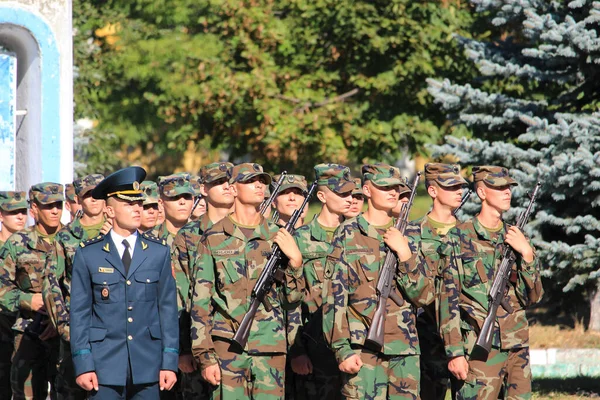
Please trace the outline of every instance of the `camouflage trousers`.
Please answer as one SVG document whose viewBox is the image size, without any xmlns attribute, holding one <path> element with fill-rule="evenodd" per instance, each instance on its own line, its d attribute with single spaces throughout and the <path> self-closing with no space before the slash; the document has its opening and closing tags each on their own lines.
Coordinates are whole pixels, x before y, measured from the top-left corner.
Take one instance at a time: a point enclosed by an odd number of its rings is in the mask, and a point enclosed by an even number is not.
<svg viewBox="0 0 600 400">
<path fill-rule="evenodd" d="M 58 400 L 85 400 L 87 397 L 87 392 L 77 385 L 73 361 L 69 342 L 61 339 L 58 366 L 58 373 L 56 377 L 55 383 Z"/>
<path fill-rule="evenodd" d="M 310 399 L 329 400 L 338 400 L 342 399 L 341 390 L 341 374 L 334 354 L 323 340 L 316 341 L 309 339 L 305 341 L 304 347 L 313 367 L 313 372 L 308 375 L 291 374 L 290 379 L 286 382 L 294 387 L 285 390 L 296 400 Z"/>
<path fill-rule="evenodd" d="M 275 400 L 284 399 L 284 388 L 286 355 L 281 353 L 255 354 L 250 355 L 245 352 L 238 354 L 229 351 L 230 342 L 221 340 L 214 340 L 215 350 L 219 358 L 221 370 L 221 383 L 211 394 L 211 399 L 228 400 L 241 400 L 245 399 L 260 400 Z"/>
<path fill-rule="evenodd" d="M 11 360 L 14 349 L 14 334 L 12 330 L 12 326 L 15 322 L 16 318 L 14 316 L 10 316 L 0 312 L 0 399 L 11 399 L 12 393 L 10 378 Z"/>
<path fill-rule="evenodd" d="M 210 396 L 209 384 L 202 379 L 200 368 L 192 373 L 184 373 L 178 370 L 176 385 L 169 391 L 160 391 L 160 400 L 185 400 L 208 399 Z"/>
<path fill-rule="evenodd" d="M 486 361 L 469 360 L 469 372 L 465 381 L 459 384 L 457 399 L 462 400 L 496 400 L 506 378 L 505 399 L 512 400 L 530 399 L 532 395 L 531 390 L 531 374 L 529 352 L 528 347 L 514 350 L 504 350 L 492 349 Z"/>
<path fill-rule="evenodd" d="M 37 338 L 19 332 L 15 334 L 15 347 L 12 359 L 11 376 L 11 383 L 14 400 L 46 400 L 48 393 L 48 384 L 51 383 L 51 389 L 50 396 L 52 400 L 56 399 L 55 382 L 57 371 L 57 366 L 59 347 L 59 338 L 55 337 L 46 341 L 42 341 Z"/>
<path fill-rule="evenodd" d="M 357 374 L 348 374 L 342 373 L 342 395 L 347 399 L 370 399 L 374 400 L 419 399 L 420 368 L 418 355 L 397 356 L 385 355 L 362 348 L 358 349 L 363 365 Z"/>
</svg>

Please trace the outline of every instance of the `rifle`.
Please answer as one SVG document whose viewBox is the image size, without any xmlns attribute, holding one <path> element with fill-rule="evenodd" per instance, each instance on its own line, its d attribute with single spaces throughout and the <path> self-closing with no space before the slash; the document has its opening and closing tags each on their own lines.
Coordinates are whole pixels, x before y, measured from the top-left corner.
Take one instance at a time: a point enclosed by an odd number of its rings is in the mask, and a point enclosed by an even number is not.
<svg viewBox="0 0 600 400">
<path fill-rule="evenodd" d="M 272 306 L 268 300 L 267 295 L 276 280 L 276 276 L 279 270 L 279 264 L 284 254 L 276 243 L 272 247 L 272 253 L 260 275 L 251 293 L 251 303 L 248 311 L 244 316 L 232 340 L 230 351 L 241 353 L 246 346 L 249 335 L 258 307 L 262 303 L 266 311 L 272 311 Z M 304 209 L 317 188 L 316 180 L 311 186 L 308 193 L 299 209 L 295 210 L 285 227 L 288 232 L 293 233 L 295 229 L 295 225 L 299 219 Z"/>
<path fill-rule="evenodd" d="M 394 252 L 388 249 L 384 261 L 379 277 L 376 288 L 378 297 L 376 309 L 364 343 L 365 346 L 375 350 L 379 350 L 383 347 L 384 339 L 384 331 L 386 316 L 386 304 L 389 297 L 399 306 L 403 305 L 404 301 L 400 295 L 396 290 L 395 280 L 397 265 L 397 258 Z M 395 225 L 395 226 L 404 236 L 408 223 L 409 213 L 413 204 L 421 174 L 419 171 L 415 178 L 411 191 L 408 203 L 404 204 Z"/>
<path fill-rule="evenodd" d="M 510 278 L 512 267 L 516 260 L 516 254 L 510 246 L 506 246 L 503 252 L 502 260 L 495 277 L 489 295 L 488 312 L 476 342 L 475 348 L 473 351 L 486 356 L 490 353 L 492 342 L 493 330 L 496 319 L 497 311 L 500 304 L 509 314 L 514 311 L 508 302 L 508 298 L 506 295 Z M 530 196 L 530 200 L 526 210 L 519 216 L 516 227 L 522 231 L 527 222 L 532 211 L 532 207 L 536 200 L 541 184 L 538 181 L 533 192 Z"/>
<path fill-rule="evenodd" d="M 274 209 L 273 214 L 271 218 L 271 222 L 276 223 L 279 219 L 279 213 L 276 209 L 275 211 Z"/>
<path fill-rule="evenodd" d="M 458 207 L 452 211 L 452 216 L 456 216 L 456 214 L 468 200 L 472 193 L 472 191 L 470 188 L 462 198 L 460 203 Z"/>
<path fill-rule="evenodd" d="M 269 198 L 263 201 L 260 206 L 260 214 L 263 215 L 269 206 L 277 195 L 285 177 L 287 175 L 287 171 L 283 171 L 280 176 L 273 189 Z"/>
<path fill-rule="evenodd" d="M 84 210 L 80 209 L 78 210 L 77 210 L 75 214 L 74 219 L 81 219 L 81 218 L 83 215 L 83 211 Z"/>
<path fill-rule="evenodd" d="M 197 195 L 192 207 L 190 214 L 191 215 L 193 215 L 194 210 L 196 209 L 203 197 L 202 195 Z"/>
</svg>

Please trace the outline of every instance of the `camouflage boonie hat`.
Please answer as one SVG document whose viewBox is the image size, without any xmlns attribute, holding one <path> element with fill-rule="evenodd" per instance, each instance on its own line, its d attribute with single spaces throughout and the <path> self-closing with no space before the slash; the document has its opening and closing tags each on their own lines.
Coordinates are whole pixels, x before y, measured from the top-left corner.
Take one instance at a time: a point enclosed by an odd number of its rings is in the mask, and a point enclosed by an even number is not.
<svg viewBox="0 0 600 400">
<path fill-rule="evenodd" d="M 159 193 L 167 197 L 175 197 L 184 194 L 189 194 L 194 196 L 195 194 L 190 182 L 190 175 L 187 173 L 179 173 L 166 176 L 160 176 L 158 180 L 158 185 Z"/>
<path fill-rule="evenodd" d="M 257 176 L 263 176 L 266 180 L 266 185 L 268 185 L 273 181 L 270 175 L 264 172 L 262 166 L 256 163 L 242 163 L 231 168 L 231 173 L 229 182 L 232 183 L 239 182 L 243 183 Z"/>
<path fill-rule="evenodd" d="M 64 190 L 65 199 L 71 202 L 75 202 L 75 188 L 73 184 L 72 183 L 69 183 L 65 184 L 65 192 Z"/>
<path fill-rule="evenodd" d="M 518 184 L 515 180 L 509 177 L 509 173 L 507 168 L 496 166 L 475 166 L 472 171 L 473 173 L 473 179 L 475 183 L 481 181 L 492 187 L 499 187 L 509 185 L 513 186 Z"/>
<path fill-rule="evenodd" d="M 75 194 L 80 197 L 82 197 L 90 191 L 94 189 L 104 178 L 104 176 L 100 174 L 91 174 L 73 181 L 73 185 L 75 189 Z"/>
<path fill-rule="evenodd" d="M 143 200 L 143 205 L 158 204 L 158 197 L 159 199 L 158 190 L 158 185 L 154 182 L 149 180 L 145 180 L 140 185 L 140 189 L 144 193 L 145 197 L 144 202 Z"/>
<path fill-rule="evenodd" d="M 405 184 L 398 169 L 387 164 L 381 163 L 377 163 L 375 164 L 366 164 L 362 166 L 363 181 L 369 180 L 378 186 L 385 187 Z"/>
<path fill-rule="evenodd" d="M 27 196 L 25 192 L 17 191 L 0 191 L 0 209 L 8 212 L 21 209 L 28 209 Z"/>
<path fill-rule="evenodd" d="M 339 164 L 325 163 L 314 166 L 315 178 L 317 181 L 317 185 L 327 186 L 328 188 L 337 193 L 345 193 L 353 190 L 357 187 L 351 177 L 349 168 Z"/>
<path fill-rule="evenodd" d="M 425 181 L 434 181 L 442 187 L 450 187 L 460 185 L 467 185 L 468 183 L 460 174 L 460 166 L 456 164 L 430 163 L 425 164 Z"/>
<path fill-rule="evenodd" d="M 201 180 L 199 176 L 195 175 L 190 175 L 190 184 L 194 192 L 194 196 L 198 196 L 201 195 L 200 190 Z"/>
<path fill-rule="evenodd" d="M 36 201 L 41 204 L 51 204 L 57 202 L 62 202 L 65 200 L 63 194 L 64 186 L 61 184 L 50 182 L 44 182 L 32 186 L 29 190 L 29 201 Z"/>
<path fill-rule="evenodd" d="M 361 178 L 353 178 L 353 180 L 356 186 L 354 190 L 352 191 L 352 195 L 363 195 Z"/>
<path fill-rule="evenodd" d="M 308 188 L 306 179 L 303 175 L 286 174 L 279 189 L 279 193 L 283 191 L 290 188 L 296 188 L 300 189 L 303 193 L 307 192 Z M 279 181 L 281 175 L 275 175 L 272 180 L 275 182 Z"/>
<path fill-rule="evenodd" d="M 223 178 L 231 178 L 230 172 L 234 165 L 229 162 L 215 162 L 207 165 L 201 168 L 200 173 L 201 182 L 204 184 L 213 182 Z"/>
</svg>

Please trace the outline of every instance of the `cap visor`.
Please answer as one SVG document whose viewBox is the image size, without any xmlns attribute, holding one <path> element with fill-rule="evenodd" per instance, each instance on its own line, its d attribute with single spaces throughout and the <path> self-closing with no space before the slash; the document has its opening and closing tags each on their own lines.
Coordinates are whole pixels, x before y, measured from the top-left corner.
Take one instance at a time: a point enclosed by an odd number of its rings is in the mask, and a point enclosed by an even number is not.
<svg viewBox="0 0 600 400">
<path fill-rule="evenodd" d="M 237 181 L 243 183 L 244 183 L 253 178 L 259 176 L 264 176 L 266 180 L 266 184 L 269 185 L 270 185 L 272 181 L 272 177 L 268 174 L 263 172 L 264 173 L 252 173 L 245 176 L 243 180 Z"/>
</svg>

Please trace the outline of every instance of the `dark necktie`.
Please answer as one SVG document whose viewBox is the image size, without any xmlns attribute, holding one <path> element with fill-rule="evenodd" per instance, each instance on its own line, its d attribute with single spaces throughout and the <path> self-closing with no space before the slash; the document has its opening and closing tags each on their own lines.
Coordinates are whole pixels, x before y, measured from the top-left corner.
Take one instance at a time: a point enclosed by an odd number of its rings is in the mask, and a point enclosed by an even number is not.
<svg viewBox="0 0 600 400">
<path fill-rule="evenodd" d="M 131 254 L 129 250 L 130 245 L 128 241 L 124 239 L 122 243 L 125 247 L 122 258 L 122 262 L 125 268 L 125 272 L 127 275 L 131 262 Z"/>
</svg>

